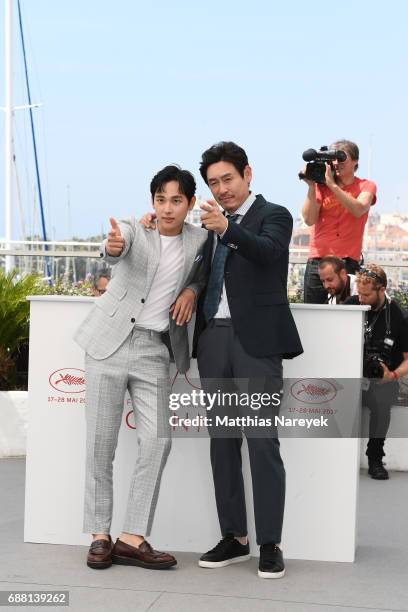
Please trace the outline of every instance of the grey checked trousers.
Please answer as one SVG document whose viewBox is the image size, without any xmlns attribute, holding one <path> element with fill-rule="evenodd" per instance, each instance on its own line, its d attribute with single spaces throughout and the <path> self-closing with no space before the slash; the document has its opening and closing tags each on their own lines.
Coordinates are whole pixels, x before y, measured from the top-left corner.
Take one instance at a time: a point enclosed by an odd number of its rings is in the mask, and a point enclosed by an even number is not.
<svg viewBox="0 0 408 612">
<path fill-rule="evenodd" d="M 157 501 L 162 473 L 171 447 L 170 430 L 167 413 L 170 388 L 169 375 L 169 353 L 158 332 L 134 328 L 130 335 L 114 354 L 103 360 L 95 360 L 87 354 L 85 358 L 86 393 L 86 419 L 87 433 L 84 520 L 83 532 L 88 533 L 110 534 L 113 503 L 113 463 L 124 406 L 125 391 L 129 390 L 137 425 L 135 433 L 139 450 L 131 482 L 123 532 L 146 536 L 150 533 Z"/>
</svg>

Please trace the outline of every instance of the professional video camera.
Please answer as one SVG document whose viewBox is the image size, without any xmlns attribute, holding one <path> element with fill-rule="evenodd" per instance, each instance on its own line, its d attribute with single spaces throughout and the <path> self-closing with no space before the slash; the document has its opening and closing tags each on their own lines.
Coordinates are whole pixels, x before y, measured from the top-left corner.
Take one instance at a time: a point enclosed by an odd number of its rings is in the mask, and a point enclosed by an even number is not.
<svg viewBox="0 0 408 612">
<path fill-rule="evenodd" d="M 383 342 L 382 346 L 365 346 L 364 349 L 363 372 L 363 376 L 370 379 L 375 378 L 379 379 L 383 378 L 384 371 L 380 363 L 384 363 L 389 369 L 391 366 L 391 353 L 394 342 L 391 338 L 386 337 Z"/>
<path fill-rule="evenodd" d="M 298 173 L 299 179 L 306 179 L 311 180 L 319 184 L 325 184 L 326 163 L 330 164 L 334 174 L 333 164 L 331 163 L 335 160 L 342 162 L 346 160 L 347 156 L 345 152 L 340 150 L 333 150 L 329 151 L 327 146 L 322 146 L 320 150 L 309 149 L 305 151 L 302 156 L 303 160 L 307 162 L 306 171 Z"/>
</svg>

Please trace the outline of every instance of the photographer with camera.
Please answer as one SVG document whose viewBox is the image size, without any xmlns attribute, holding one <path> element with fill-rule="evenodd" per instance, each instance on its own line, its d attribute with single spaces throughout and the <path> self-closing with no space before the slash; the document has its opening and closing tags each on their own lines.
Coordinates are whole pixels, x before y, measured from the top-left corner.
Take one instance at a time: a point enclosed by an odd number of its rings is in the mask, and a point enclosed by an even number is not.
<svg viewBox="0 0 408 612">
<path fill-rule="evenodd" d="M 364 228 L 367 220 L 370 207 L 376 203 L 376 186 L 374 182 L 356 177 L 355 173 L 358 167 L 359 150 L 356 144 L 347 140 L 340 140 L 333 143 L 328 150 L 323 146 L 319 152 L 311 149 L 303 153 L 303 159 L 309 163 L 298 176 L 308 184 L 308 190 L 302 211 L 303 219 L 308 226 L 313 226 L 310 239 L 310 250 L 304 278 L 304 303 L 325 303 L 327 294 L 320 280 L 318 266 L 322 257 L 331 254 L 344 260 L 347 273 L 353 274 L 358 270 L 361 254 Z"/>
<path fill-rule="evenodd" d="M 357 280 L 358 296 L 353 296 L 347 299 L 345 304 L 371 305 L 371 310 L 366 313 L 364 344 L 364 361 L 363 374 L 370 382 L 368 390 L 364 391 L 362 401 L 370 409 L 369 438 L 366 453 L 368 460 L 370 477 L 379 480 L 386 480 L 389 476 L 381 460 L 385 455 L 383 448 L 390 422 L 391 408 L 397 401 L 399 388 L 397 379 L 408 375 L 408 324 L 400 307 L 386 295 L 387 278 L 383 269 L 377 265 L 371 264 L 357 272 Z"/>
</svg>

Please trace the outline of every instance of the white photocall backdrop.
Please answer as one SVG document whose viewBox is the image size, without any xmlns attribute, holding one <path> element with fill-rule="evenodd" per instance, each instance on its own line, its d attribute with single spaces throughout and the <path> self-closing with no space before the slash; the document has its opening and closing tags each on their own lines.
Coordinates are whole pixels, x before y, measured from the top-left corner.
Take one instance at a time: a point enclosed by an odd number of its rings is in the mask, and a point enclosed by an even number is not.
<svg viewBox="0 0 408 612">
<path fill-rule="evenodd" d="M 72 340 L 73 333 L 90 309 L 95 298 L 55 296 L 31 297 L 29 388 L 29 426 L 28 430 L 24 541 L 58 544 L 89 544 L 90 536 L 82 533 L 85 449 L 85 389 L 83 352 Z M 356 547 L 356 521 L 359 463 L 359 438 L 281 438 L 281 449 L 287 476 L 286 502 L 282 544 L 286 558 L 330 561 L 353 561 Z M 156 548 L 165 550 L 202 552 L 213 546 L 220 538 L 214 495 L 207 438 L 191 438 L 175 437 L 164 474 L 153 528 L 150 540 Z M 306 352 L 294 360 L 284 361 L 284 376 L 294 378 L 356 378 L 361 375 L 363 307 L 292 305 L 292 311 Z M 122 528 L 130 480 L 137 452 L 135 425 L 130 399 L 126 397 L 122 424 L 114 466 L 114 504 L 112 536 L 117 537 Z M 243 450 L 243 469 L 245 481 L 251 554 L 257 555 L 249 464 L 244 441 Z M 188 375 L 189 379 L 199 378 L 195 360 Z"/>
</svg>

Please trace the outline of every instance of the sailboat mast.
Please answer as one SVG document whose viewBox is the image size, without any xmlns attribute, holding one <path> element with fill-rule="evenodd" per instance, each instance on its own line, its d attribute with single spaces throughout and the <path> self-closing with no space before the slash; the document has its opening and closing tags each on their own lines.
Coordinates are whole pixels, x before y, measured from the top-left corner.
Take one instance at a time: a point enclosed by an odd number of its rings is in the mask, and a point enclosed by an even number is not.
<svg viewBox="0 0 408 612">
<path fill-rule="evenodd" d="M 10 242 L 12 239 L 12 109 L 12 9 L 12 4 L 13 0 L 5 0 L 5 34 L 4 38 L 5 42 L 5 105 L 4 109 L 5 115 L 5 166 L 4 177 L 5 183 L 4 190 L 5 212 L 5 232 L 6 250 L 11 248 Z M 10 255 L 6 255 L 5 260 L 5 269 L 6 273 L 10 272 L 14 266 L 14 258 Z"/>
</svg>

